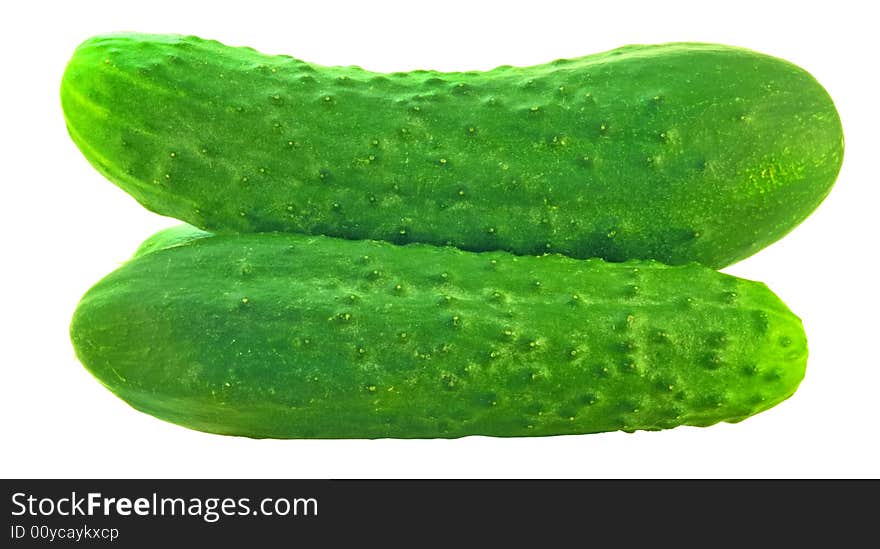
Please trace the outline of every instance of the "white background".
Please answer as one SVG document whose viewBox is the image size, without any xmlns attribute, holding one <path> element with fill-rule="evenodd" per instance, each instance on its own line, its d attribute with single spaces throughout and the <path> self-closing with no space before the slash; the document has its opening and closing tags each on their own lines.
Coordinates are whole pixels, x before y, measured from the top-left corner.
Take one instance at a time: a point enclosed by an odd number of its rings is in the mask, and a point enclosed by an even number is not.
<svg viewBox="0 0 880 549">
<path fill-rule="evenodd" d="M 876 19 L 868 2 L 639 2 L 399 2 L 277 2 L 152 2 L 14 2 L 3 7 L 0 119 L 2 211 L 2 341 L 0 345 L 0 394 L 3 448 L 0 454 L 0 477 L 870 477 L 880 477 L 880 363 L 878 343 L 878 218 L 880 214 L 880 130 Z M 831 93 L 842 117 L 846 139 L 845 163 L 834 190 L 813 216 L 783 240 L 725 272 L 767 282 L 805 322 L 811 352 L 806 379 L 794 397 L 775 408 L 739 424 L 665 431 L 524 439 L 332 441 L 262 441 L 205 434 L 174 426 L 135 411 L 101 387 L 76 360 L 68 338 L 68 321 L 81 294 L 130 255 L 143 238 L 176 221 L 151 214 L 93 170 L 66 135 L 57 90 L 66 61 L 78 43 L 93 34 L 120 30 L 194 34 L 327 65 L 354 64 L 380 71 L 432 68 L 443 70 L 488 69 L 500 64 L 527 65 L 602 51 L 630 43 L 705 41 L 744 46 L 788 59 L 810 71 Z"/>
</svg>

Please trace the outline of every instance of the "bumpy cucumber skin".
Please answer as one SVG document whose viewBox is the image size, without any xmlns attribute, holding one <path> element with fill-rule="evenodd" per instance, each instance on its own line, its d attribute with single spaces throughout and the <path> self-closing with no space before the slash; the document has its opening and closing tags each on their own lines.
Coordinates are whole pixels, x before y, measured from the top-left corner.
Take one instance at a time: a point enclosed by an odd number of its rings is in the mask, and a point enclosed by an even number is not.
<svg viewBox="0 0 880 549">
<path fill-rule="evenodd" d="M 808 350 L 800 321 L 765 285 L 725 275 L 697 265 L 671 267 L 652 262 L 609 263 L 558 256 L 526 257 L 500 252 L 474 253 L 419 244 L 405 246 L 300 235 L 262 234 L 203 237 L 138 256 L 98 283 L 82 299 L 72 320 L 71 335 L 78 358 L 103 384 L 135 408 L 160 418 L 201 431 L 261 438 L 451 438 L 469 435 L 532 436 L 666 428 L 737 421 L 774 405 L 791 395 L 803 377 Z"/>
<path fill-rule="evenodd" d="M 842 163 L 843 139 L 839 117 L 828 94 L 807 72 L 785 61 L 734 47 L 690 43 L 626 47 L 595 55 L 525 68 L 503 66 L 487 72 L 443 73 L 432 71 L 380 74 L 353 67 L 321 67 L 285 56 L 270 56 L 189 36 L 118 34 L 90 38 L 75 51 L 62 80 L 61 99 L 70 135 L 95 167 L 149 209 L 217 233 L 285 231 L 350 238 L 452 245 L 468 250 L 505 250 L 520 254 L 556 252 L 579 258 L 600 257 L 614 261 L 649 257 L 672 265 L 694 261 L 718 268 L 751 255 L 789 232 L 814 210 L 830 190 Z"/>
</svg>

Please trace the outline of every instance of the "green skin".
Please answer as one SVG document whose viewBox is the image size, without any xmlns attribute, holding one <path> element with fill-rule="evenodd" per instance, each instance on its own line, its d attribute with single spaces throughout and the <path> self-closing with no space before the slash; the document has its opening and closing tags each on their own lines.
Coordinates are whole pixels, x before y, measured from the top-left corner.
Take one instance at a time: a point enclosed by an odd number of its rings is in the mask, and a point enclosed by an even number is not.
<svg viewBox="0 0 880 549">
<path fill-rule="evenodd" d="M 829 192 L 843 159 L 843 138 L 839 117 L 826 91 L 805 71 L 785 61 L 743 49 L 719 45 L 686 43 L 627 47 L 600 54 L 525 68 L 503 66 L 487 72 L 442 73 L 433 71 L 381 74 L 354 67 L 325 67 L 196 38 L 173 35 L 119 34 L 93 37 L 77 48 L 62 79 L 61 98 L 69 132 L 86 157 L 98 170 L 149 209 L 217 233 L 282 231 L 404 243 L 423 242 L 477 251 L 504 250 L 520 254 L 556 252 L 579 258 L 600 257 L 614 261 L 649 257 L 672 265 L 694 261 L 717 268 L 747 257 L 787 234 L 813 211 Z"/>
<path fill-rule="evenodd" d="M 452 438 L 470 435 L 529 436 L 660 429 L 740 420 L 775 405 L 793 393 L 804 375 L 808 347 L 800 320 L 764 285 L 722 274 L 696 264 L 672 267 L 653 262 L 606 263 L 600 260 L 576 260 L 557 255 L 522 257 L 503 252 L 475 253 L 420 244 L 400 246 L 374 241 L 351 241 L 320 236 L 274 234 L 210 236 L 200 232 L 187 242 L 161 234 L 151 239 L 155 245 L 102 280 L 81 299 L 70 328 L 78 359 L 109 389 L 137 409 L 186 427 L 216 433 L 263 438 Z"/>
<path fill-rule="evenodd" d="M 200 230 L 192 226 L 185 224 L 181 224 L 164 229 L 157 232 L 142 243 L 138 248 L 132 258 L 133 259 L 152 252 L 173 247 L 184 244 L 191 241 L 207 237 L 212 235 L 212 233 Z"/>
</svg>

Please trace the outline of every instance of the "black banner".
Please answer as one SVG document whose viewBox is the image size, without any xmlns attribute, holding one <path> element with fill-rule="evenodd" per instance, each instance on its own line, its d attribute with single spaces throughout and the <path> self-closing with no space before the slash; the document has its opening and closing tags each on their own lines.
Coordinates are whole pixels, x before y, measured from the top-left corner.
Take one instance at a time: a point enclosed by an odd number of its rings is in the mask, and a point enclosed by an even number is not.
<svg viewBox="0 0 880 549">
<path fill-rule="evenodd" d="M 4 480 L 6 547 L 80 544 L 125 547 L 147 547 L 215 544 L 250 547 L 298 546 L 306 542 L 328 547 L 344 541 L 365 546 L 456 544 L 467 547 L 481 540 L 493 547 L 502 542 L 533 543 L 540 547 L 578 540 L 587 547 L 609 539 L 624 547 L 644 540 L 660 546 L 698 545 L 712 547 L 737 541 L 760 547 L 776 542 L 788 544 L 802 536 L 811 538 L 821 530 L 843 547 L 871 542 L 880 481 L 524 481 L 250 480 Z"/>
</svg>

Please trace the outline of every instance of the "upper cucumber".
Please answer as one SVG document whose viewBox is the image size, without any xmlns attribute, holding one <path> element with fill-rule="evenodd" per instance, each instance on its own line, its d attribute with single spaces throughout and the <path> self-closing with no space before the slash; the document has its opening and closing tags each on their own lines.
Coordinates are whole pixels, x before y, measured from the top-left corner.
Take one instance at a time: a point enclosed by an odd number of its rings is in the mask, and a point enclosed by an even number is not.
<svg viewBox="0 0 880 549">
<path fill-rule="evenodd" d="M 783 236 L 804 219 L 829 192 L 843 159 L 842 124 L 828 94 L 806 71 L 779 59 L 735 47 L 687 43 L 626 47 L 604 53 L 525 68 L 505 66 L 486 72 L 443 73 L 432 71 L 380 74 L 353 67 L 325 67 L 187 36 L 118 34 L 90 38 L 77 49 L 64 74 L 61 96 L 69 131 L 85 155 L 100 171 L 150 209 L 214 232 L 288 231 L 344 237 L 453 245 L 468 250 L 505 250 L 521 254 L 557 252 L 580 258 L 599 256 L 613 261 L 648 257 L 673 264 L 693 261 L 720 268 L 750 255 Z"/>
<path fill-rule="evenodd" d="M 557 255 L 526 257 L 500 252 L 475 253 L 418 244 L 396 246 L 382 242 L 277 234 L 209 236 L 194 232 L 194 240 L 168 247 L 154 246 L 102 280 L 81 299 L 70 328 L 78 359 L 106 386 L 139 410 L 195 429 L 246 436 L 292 438 L 456 437 L 468 435 L 527 436 L 660 428 L 737 421 L 776 404 L 793 393 L 804 374 L 808 348 L 801 323 L 766 286 L 719 273 L 698 265 L 670 267 L 653 262 L 608 263 L 598 260 L 575 260 Z"/>
</svg>

